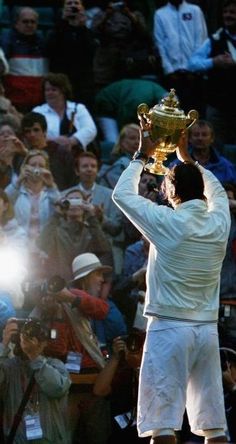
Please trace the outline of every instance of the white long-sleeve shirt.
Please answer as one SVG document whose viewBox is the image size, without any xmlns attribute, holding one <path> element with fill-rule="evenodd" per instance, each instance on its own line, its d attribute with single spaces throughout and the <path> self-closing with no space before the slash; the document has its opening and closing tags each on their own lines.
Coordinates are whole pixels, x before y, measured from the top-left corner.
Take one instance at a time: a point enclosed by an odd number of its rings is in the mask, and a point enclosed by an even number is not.
<svg viewBox="0 0 236 444">
<path fill-rule="evenodd" d="M 177 8 L 170 3 L 156 10 L 154 15 L 153 36 L 155 46 L 158 48 L 162 61 L 163 69 L 165 74 L 169 74 L 179 70 L 188 70 L 188 61 L 190 57 L 201 45 L 207 37 L 207 28 L 203 12 L 197 5 L 190 4 L 183 0 L 183 3 Z"/>
<path fill-rule="evenodd" d="M 218 315 L 220 271 L 225 253 L 230 227 L 230 217 L 228 200 L 224 189 L 213 174 L 201 167 L 205 187 L 204 191 L 207 201 L 196 199 L 182 203 L 175 210 L 163 205 L 159 206 L 138 194 L 138 185 L 143 166 L 143 161 L 132 161 L 128 167 L 122 174 L 113 192 L 113 200 L 123 212 L 138 229 L 150 242 L 150 246 L 147 273 L 147 289 L 144 314 L 148 316 L 157 316 L 165 318 L 205 322 L 216 322 Z"/>
<path fill-rule="evenodd" d="M 74 126 L 76 130 L 73 136 L 75 138 L 81 143 L 84 149 L 86 149 L 87 145 L 94 140 L 97 134 L 97 129 L 94 121 L 86 106 L 80 103 L 76 104 L 75 102 L 67 101 L 66 104 L 66 113 L 69 120 L 71 119 L 72 113 L 76 110 L 74 117 Z M 32 109 L 35 112 L 37 112 L 45 116 L 47 123 L 47 136 L 49 139 L 58 137 L 60 134 L 60 116 L 46 103 L 43 104 Z"/>
</svg>

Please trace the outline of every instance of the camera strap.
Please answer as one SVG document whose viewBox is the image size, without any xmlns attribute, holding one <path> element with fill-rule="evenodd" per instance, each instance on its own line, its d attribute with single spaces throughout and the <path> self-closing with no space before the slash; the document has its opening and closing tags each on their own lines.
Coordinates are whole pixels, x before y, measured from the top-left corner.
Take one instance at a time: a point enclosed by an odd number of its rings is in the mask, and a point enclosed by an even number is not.
<svg viewBox="0 0 236 444">
<path fill-rule="evenodd" d="M 30 379 L 25 391 L 19 407 L 14 417 L 12 426 L 8 436 L 6 439 L 5 444 L 13 444 L 16 432 L 23 415 L 26 405 L 28 401 L 33 388 L 35 384 L 35 379 L 34 374 L 33 372 Z"/>
</svg>

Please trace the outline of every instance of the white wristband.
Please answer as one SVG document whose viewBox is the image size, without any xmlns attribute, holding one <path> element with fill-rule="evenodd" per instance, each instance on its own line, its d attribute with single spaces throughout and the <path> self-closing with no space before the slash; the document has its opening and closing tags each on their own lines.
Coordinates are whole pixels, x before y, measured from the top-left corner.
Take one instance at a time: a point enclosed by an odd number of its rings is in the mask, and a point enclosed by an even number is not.
<svg viewBox="0 0 236 444">
<path fill-rule="evenodd" d="M 148 131 L 143 131 L 143 133 L 142 133 L 144 138 L 150 137 L 150 132 Z"/>
</svg>

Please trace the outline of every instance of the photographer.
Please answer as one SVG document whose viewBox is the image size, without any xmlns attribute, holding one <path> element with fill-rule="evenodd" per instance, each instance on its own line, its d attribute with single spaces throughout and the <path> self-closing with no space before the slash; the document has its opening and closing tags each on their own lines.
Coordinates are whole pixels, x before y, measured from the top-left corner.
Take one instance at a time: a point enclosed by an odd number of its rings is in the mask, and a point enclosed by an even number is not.
<svg viewBox="0 0 236 444">
<path fill-rule="evenodd" d="M 235 350 L 226 347 L 222 347 L 220 350 L 223 381 L 224 394 L 226 415 L 227 420 L 228 432 L 230 440 L 232 443 L 236 442 L 236 427 L 235 423 L 236 411 L 236 354 Z"/>
<path fill-rule="evenodd" d="M 47 340 L 47 330 L 37 319 L 26 319 L 20 331 L 18 319 L 10 318 L 7 323 L 3 333 L 3 339 L 0 345 L 0 383 L 1 397 L 4 401 L 3 427 L 5 438 L 7 443 L 23 444 L 30 439 L 33 444 L 39 441 L 43 444 L 68 444 L 68 432 L 66 423 L 67 411 L 67 396 L 70 385 L 70 379 L 64 364 L 57 359 L 47 358 L 43 355 Z M 19 417 L 14 416 L 19 412 L 18 408 L 23 400 L 26 405 Z M 27 397 L 26 390 L 31 383 L 31 389 Z M 14 440 L 14 427 L 16 436 Z M 16 419 L 20 420 L 19 425 Z"/>
<path fill-rule="evenodd" d="M 105 366 L 105 358 L 101 348 L 106 339 L 112 341 L 114 337 L 120 334 L 126 334 L 126 328 L 121 314 L 112 301 L 102 299 L 101 295 L 104 282 L 104 273 L 111 273 L 111 267 L 102 265 L 98 258 L 93 253 L 86 253 L 77 256 L 72 263 L 73 280 L 69 289 L 65 287 L 55 293 L 49 292 L 43 296 L 31 314 L 45 320 L 51 329 L 56 335 L 56 340 L 49 340 L 48 347 L 45 352 L 51 356 L 60 357 L 66 364 L 72 373 L 79 373 L 86 374 L 99 372 Z M 109 406 L 105 401 L 94 398 L 91 386 L 85 388 L 85 392 L 82 396 L 77 385 L 73 384 L 70 391 L 69 406 L 70 429 L 76 443 L 80 434 L 75 433 L 75 427 L 79 426 L 80 433 L 86 429 L 86 438 L 89 444 L 98 444 L 106 441 L 108 432 L 106 423 Z M 92 417 L 93 423 L 93 429 L 87 427 Z M 71 367 L 71 353 L 74 358 L 74 365 Z M 95 336 L 94 331 L 99 332 L 99 337 Z M 88 443 L 85 439 L 78 442 Z M 85 410 L 87 415 L 82 416 Z"/>
<path fill-rule="evenodd" d="M 107 236 L 102 229 L 100 220 L 97 215 L 96 208 L 94 205 L 85 199 L 83 193 L 79 190 L 75 190 L 67 193 L 64 198 L 58 201 L 55 207 L 56 211 L 43 229 L 37 241 L 37 246 L 48 255 L 47 268 L 48 277 L 54 274 L 58 274 L 68 282 L 72 277 L 71 264 L 74 258 L 79 254 L 87 252 L 91 252 L 97 255 L 103 264 L 113 265 L 112 251 L 110 242 Z"/>
</svg>

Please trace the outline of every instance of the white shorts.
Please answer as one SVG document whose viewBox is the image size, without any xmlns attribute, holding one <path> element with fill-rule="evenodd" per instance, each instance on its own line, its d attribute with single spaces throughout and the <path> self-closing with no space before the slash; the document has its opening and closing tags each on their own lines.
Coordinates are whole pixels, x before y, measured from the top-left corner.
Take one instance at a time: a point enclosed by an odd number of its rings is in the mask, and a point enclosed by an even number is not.
<svg viewBox="0 0 236 444">
<path fill-rule="evenodd" d="M 145 341 L 139 383 L 137 428 L 140 437 L 152 435 L 153 430 L 165 428 L 180 430 L 182 426 L 184 410 L 186 406 L 191 431 L 198 435 L 203 435 L 202 431 L 215 428 L 220 429 L 226 429 L 226 424 L 218 339 L 217 324 L 194 324 L 182 322 L 156 320 L 148 328 Z"/>
</svg>

